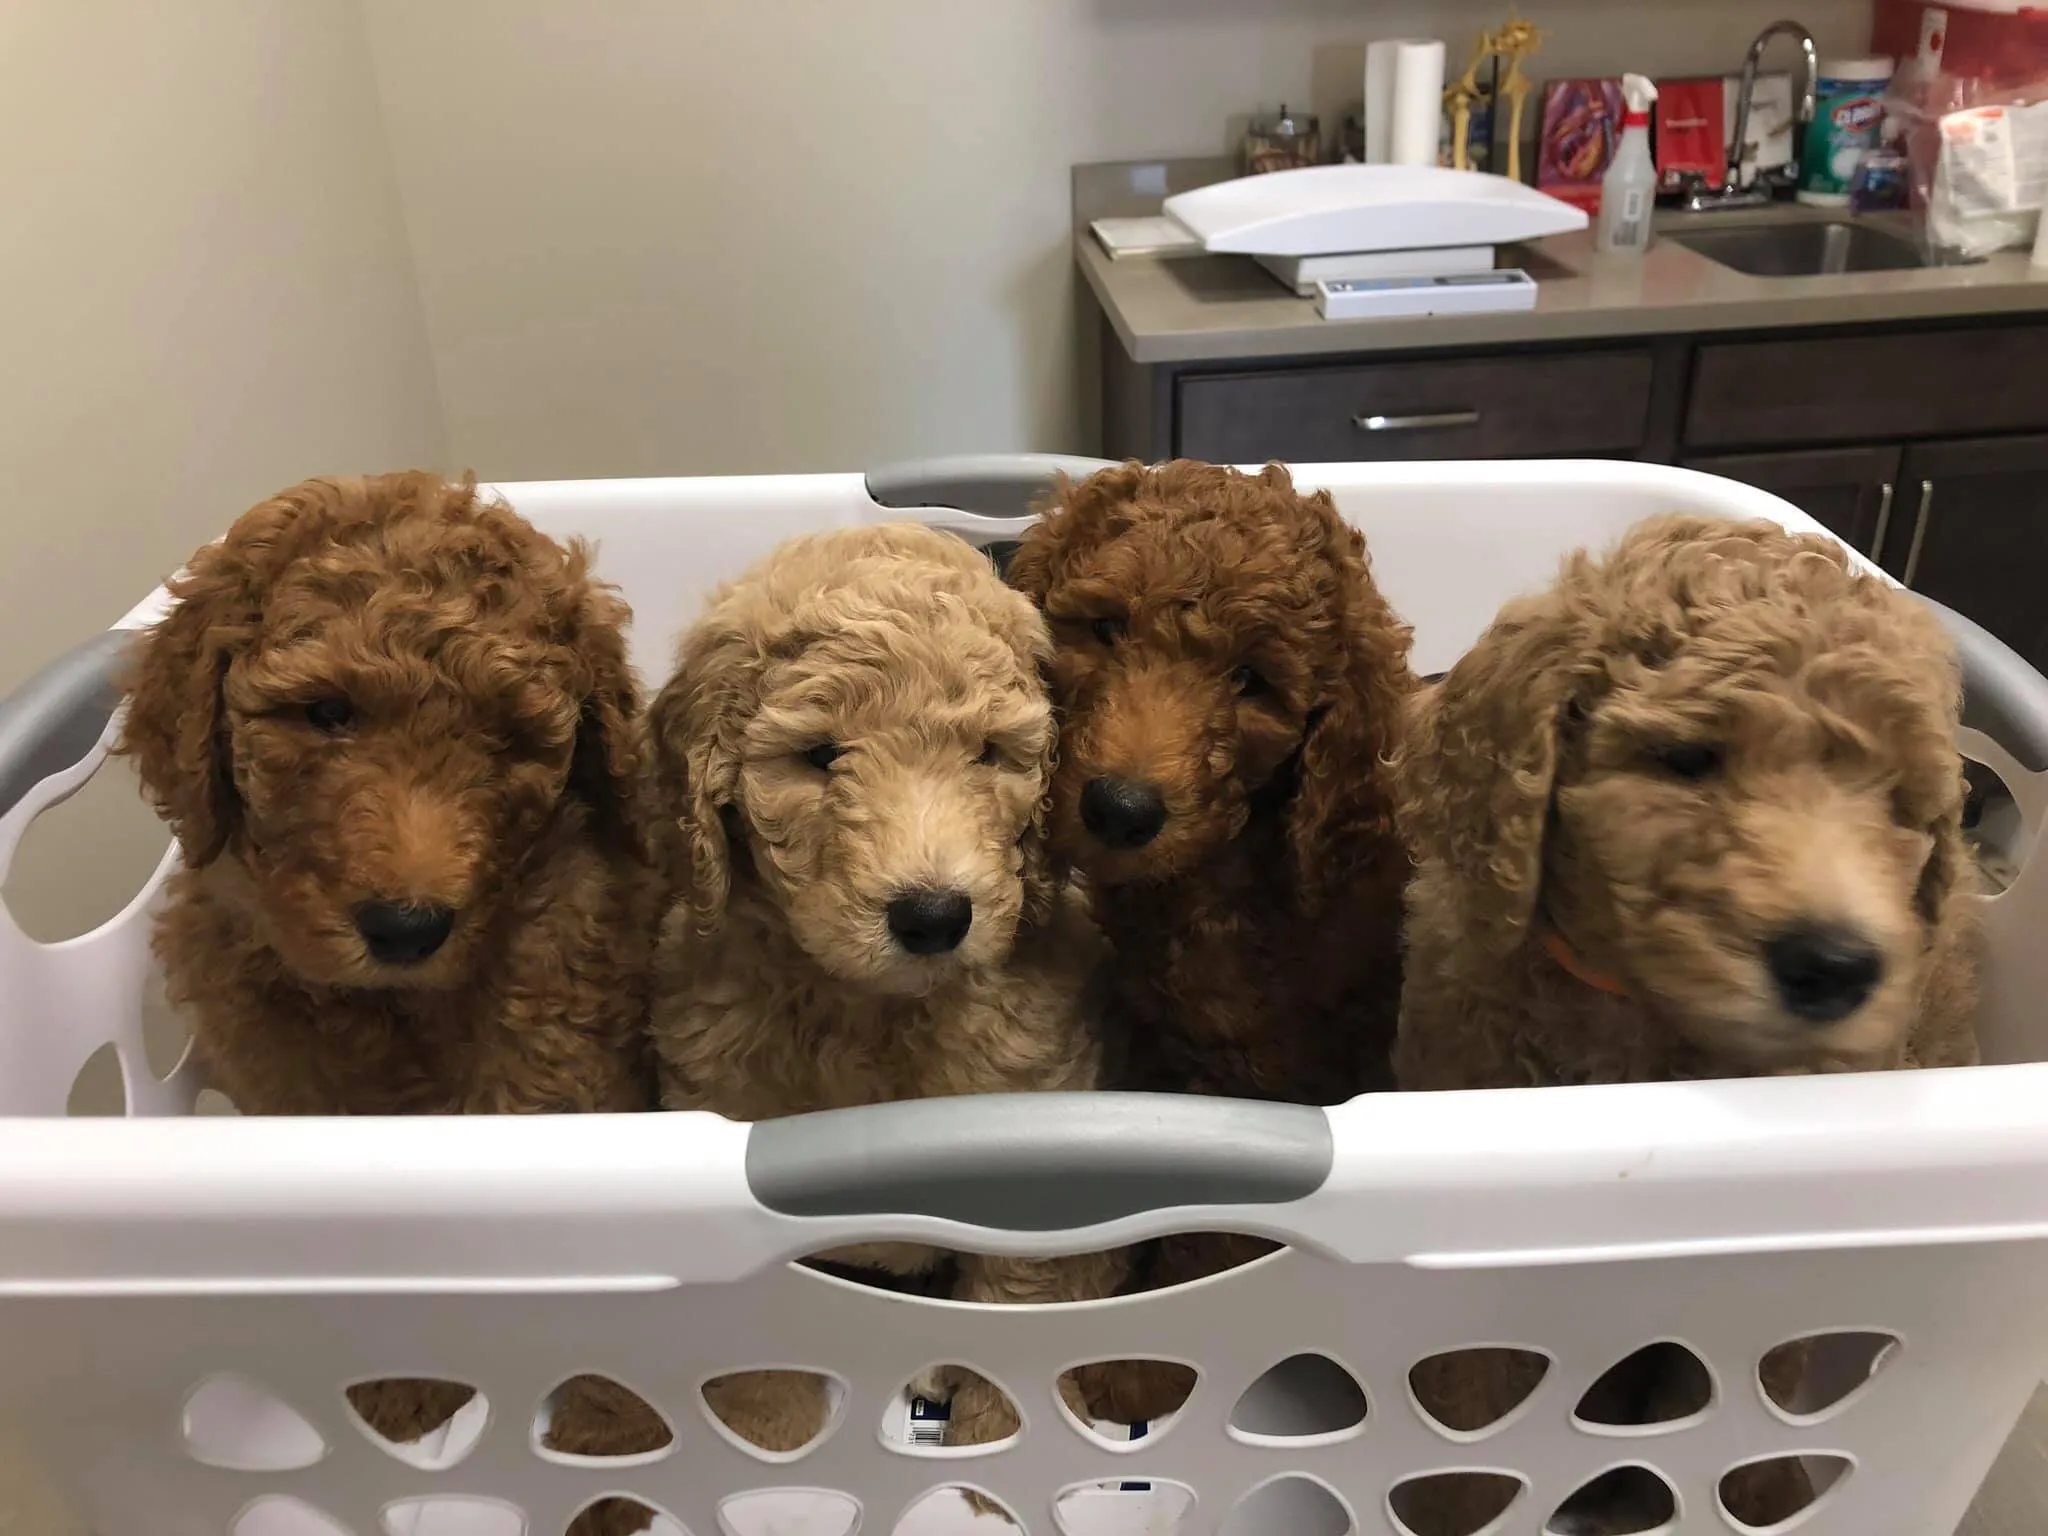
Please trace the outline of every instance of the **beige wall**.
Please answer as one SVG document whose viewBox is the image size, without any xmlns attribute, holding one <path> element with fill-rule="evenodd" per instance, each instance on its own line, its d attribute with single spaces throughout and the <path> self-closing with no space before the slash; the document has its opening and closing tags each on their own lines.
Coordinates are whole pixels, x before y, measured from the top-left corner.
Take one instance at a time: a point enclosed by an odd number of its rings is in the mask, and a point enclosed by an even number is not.
<svg viewBox="0 0 2048 1536">
<path fill-rule="evenodd" d="M 311 473 L 443 459 L 446 437 L 357 7 L 351 0 L 67 0 L 0 6 L 0 344 L 0 691 L 10 687 L 52 651 L 121 615 L 200 542 L 267 491 Z"/>
<path fill-rule="evenodd" d="M 1076 161 L 1220 150 L 1227 117 L 1283 98 L 1333 111 L 1356 99 L 1367 38 L 1423 32 L 1465 41 L 1506 13 L 1506 0 L 887 0 L 364 0 L 456 457 L 496 477 L 842 469 L 893 456 L 951 451 L 1086 448 L 1075 294 L 1067 248 L 1067 167 Z M 1524 7 L 1550 34 L 1535 73 L 1727 71 L 1784 0 L 1542 0 Z M 1793 7 L 1836 50 L 1868 43 L 1869 0 L 1805 0 Z"/>
</svg>

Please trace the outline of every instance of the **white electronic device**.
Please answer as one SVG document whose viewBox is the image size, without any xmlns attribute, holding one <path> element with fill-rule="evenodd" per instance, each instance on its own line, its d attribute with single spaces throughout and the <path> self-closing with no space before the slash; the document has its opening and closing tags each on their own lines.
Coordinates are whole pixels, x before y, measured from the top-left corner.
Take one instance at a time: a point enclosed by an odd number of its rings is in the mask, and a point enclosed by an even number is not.
<svg viewBox="0 0 2048 1536">
<path fill-rule="evenodd" d="M 1315 297 L 1318 283 L 1391 277 L 1425 277 L 1488 271 L 1494 268 L 1495 247 L 1480 245 L 1337 254 L 1308 257 L 1259 256 L 1252 258 L 1301 297 Z"/>
<path fill-rule="evenodd" d="M 1535 306 L 1539 286 L 1522 270 L 1500 270 L 1480 273 L 1327 281 L 1317 284 L 1317 308 L 1324 319 L 1390 318 L 1529 310 Z"/>
<path fill-rule="evenodd" d="M 1195 235 L 1207 251 L 1270 257 L 1309 257 L 1335 254 L 1501 245 L 1587 228 L 1586 212 L 1506 177 L 1430 166 L 1349 164 L 1311 167 L 1247 177 L 1179 193 L 1164 200 L 1163 211 Z"/>
</svg>

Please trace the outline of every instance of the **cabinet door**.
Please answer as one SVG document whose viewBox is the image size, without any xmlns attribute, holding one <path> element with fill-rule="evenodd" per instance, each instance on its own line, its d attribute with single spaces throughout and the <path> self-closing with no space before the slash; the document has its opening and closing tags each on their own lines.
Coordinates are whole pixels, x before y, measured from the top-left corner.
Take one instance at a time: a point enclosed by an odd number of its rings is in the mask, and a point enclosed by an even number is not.
<svg viewBox="0 0 2048 1536">
<path fill-rule="evenodd" d="M 1887 536 L 1896 502 L 1901 450 L 1893 446 L 1688 457 L 1685 466 L 1726 477 L 1768 491 L 1799 507 L 1860 552 L 1875 557 L 1879 542 Z"/>
<path fill-rule="evenodd" d="M 1912 588 L 1959 611 L 1993 632 L 2040 670 L 2048 671 L 2048 435 L 1931 443 L 1907 449 L 1882 563 Z"/>
</svg>

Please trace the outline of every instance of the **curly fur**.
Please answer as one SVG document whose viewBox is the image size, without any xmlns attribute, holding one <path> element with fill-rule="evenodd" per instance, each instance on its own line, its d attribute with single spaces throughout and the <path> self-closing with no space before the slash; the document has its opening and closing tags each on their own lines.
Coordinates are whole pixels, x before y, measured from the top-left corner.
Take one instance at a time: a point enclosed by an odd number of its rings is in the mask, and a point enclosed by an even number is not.
<svg viewBox="0 0 2048 1536">
<path fill-rule="evenodd" d="M 1054 851 L 1086 875 L 1096 916 L 1113 945 L 1120 1086 L 1325 1104 L 1385 1085 L 1399 980 L 1399 892 L 1407 867 L 1383 770 L 1413 681 L 1406 659 L 1410 637 L 1373 584 L 1362 538 L 1342 520 L 1327 493 L 1302 496 L 1279 464 L 1254 476 L 1189 460 L 1151 468 L 1132 463 L 1062 486 L 1014 555 L 1009 578 L 1045 611 L 1055 640 L 1052 688 L 1061 716 L 1061 762 L 1053 782 Z M 1185 1367 L 1133 1361 L 1113 1370 L 1080 1373 L 1093 1417 L 1121 1422 L 1153 1420 L 1181 1406 L 1195 1383 Z M 1164 794 L 1168 817 L 1158 836 L 1138 850 L 1111 848 L 1090 833 L 1080 812 L 1084 787 L 1099 776 L 1151 782 Z M 1130 1287 L 1152 1289 L 1190 1281 L 1255 1257 L 1271 1245 L 1225 1234 L 1187 1234 L 1146 1245 Z"/>
<path fill-rule="evenodd" d="M 309 480 L 253 507 L 170 584 L 177 605 L 143 640 L 133 668 L 121 745 L 184 853 L 153 939 L 172 1000 L 191 1017 L 196 1050 L 211 1079 L 244 1113 L 353 1115 L 649 1109 L 653 1091 L 643 1032 L 652 884 L 634 822 L 636 686 L 625 657 L 626 606 L 589 574 L 586 550 L 554 544 L 505 507 L 429 473 Z M 458 914 L 444 947 L 412 967 L 379 965 L 356 930 L 354 909 L 369 899 L 447 906 Z M 357 1389 L 358 1406 L 382 1433 L 413 1439 L 461 1404 L 432 1383 L 371 1383 Z M 329 707 L 327 729 L 308 715 L 313 704 Z"/>
<path fill-rule="evenodd" d="M 1548 593 L 1513 603 L 1437 688 L 1418 696 L 1400 770 L 1404 816 L 1421 861 L 1409 898 L 1409 958 L 1397 1060 L 1403 1088 L 1537 1085 L 1962 1064 L 1975 1060 L 1974 1007 L 1972 864 L 1961 836 L 1964 778 L 1954 739 L 1961 693 L 1953 649 L 1936 619 L 1911 597 L 1852 567 L 1838 544 L 1767 525 L 1673 516 L 1639 524 L 1604 561 L 1577 554 Z M 1788 1016 L 1762 960 L 1764 942 L 1801 919 L 1842 924 L 1882 951 L 1885 975 L 1867 1004 L 1831 1026 Z M 1620 995 L 1598 994 L 1564 972 L 1537 941 L 1549 928 L 1594 972 L 1616 978 Z M 1706 745 L 1718 756 L 1710 772 L 1688 780 L 1658 758 L 1676 745 Z"/>
<path fill-rule="evenodd" d="M 1042 821 L 1055 735 L 1040 673 L 1050 651 L 1042 620 L 966 543 L 920 526 L 895 524 L 793 539 L 719 594 L 681 646 L 676 674 L 650 707 L 652 826 L 672 899 L 658 936 L 653 1027 L 666 1105 L 745 1120 L 924 1096 L 1097 1087 L 1100 1052 L 1081 1005 L 1100 942 L 1048 858 Z M 823 1428 L 821 1384 L 794 1373 L 744 1373 L 712 1384 L 713 1404 L 734 1432 L 771 1449 L 793 1449 Z M 960 1255 L 953 1295 L 975 1301 L 1073 1300 L 1108 1293 L 1122 1273 L 1113 1255 L 1050 1262 Z M 920 958 L 893 940 L 885 914 L 892 898 L 924 887 L 950 887 L 972 898 L 972 924 L 956 950 Z M 1004 1438 L 1018 1427 L 1013 1408 L 994 1386 L 970 1375 L 936 1383 L 954 1397 L 952 1435 L 965 1444 Z M 917 1245 L 887 1244 L 828 1256 L 906 1274 L 930 1271 L 941 1256 Z M 809 754 L 824 745 L 842 754 L 822 766 Z"/>
<path fill-rule="evenodd" d="M 1638 524 L 1603 558 L 1576 553 L 1547 592 L 1512 603 L 1439 685 L 1418 695 L 1396 774 L 1420 866 L 1408 896 L 1408 957 L 1395 1066 L 1403 1089 L 1512 1087 L 1969 1064 L 1975 1060 L 1972 865 L 1961 836 L 1964 778 L 1955 740 L 1961 693 L 1952 647 L 1934 616 L 1909 596 L 1854 568 L 1839 545 L 1769 525 L 1672 515 Z M 1793 1017 L 1779 1001 L 1762 950 L 1772 935 L 1805 920 L 1856 931 L 1881 952 L 1884 976 L 1865 1005 L 1831 1025 Z M 1433 1412 L 1516 1401 L 1525 1389 L 1504 1361 L 1489 1371 L 1417 1383 Z M 1751 1524 L 1770 1525 L 1802 1501 L 1804 1491 L 1754 1479 L 1728 1493 Z M 1767 1366 L 1779 1388 L 1789 1389 L 1803 1361 L 1782 1353 Z M 1552 954 L 1546 935 L 1561 940 L 1574 968 L 1613 987 L 1596 991 Z M 1617 1388 L 1650 1402 L 1662 1386 L 1648 1377 Z"/>
<path fill-rule="evenodd" d="M 1052 688 L 1061 716 L 1061 762 L 1053 782 L 1053 846 L 1088 878 L 1095 913 L 1114 946 L 1118 1010 L 1131 1033 L 1130 1077 L 1137 1086 L 1315 1103 L 1336 1103 L 1384 1085 L 1399 982 L 1399 899 L 1409 861 L 1398 839 L 1384 760 L 1391 754 L 1413 678 L 1407 660 L 1410 638 L 1373 583 L 1363 541 L 1324 492 L 1302 496 L 1279 464 L 1255 475 L 1183 460 L 1154 468 L 1130 464 L 1064 486 L 1015 554 L 1009 579 L 1045 610 L 1055 641 Z M 1169 814 L 1159 836 L 1138 850 L 1109 848 L 1088 832 L 1079 809 L 1085 784 L 1102 775 L 1151 782 L 1163 792 Z"/>
</svg>

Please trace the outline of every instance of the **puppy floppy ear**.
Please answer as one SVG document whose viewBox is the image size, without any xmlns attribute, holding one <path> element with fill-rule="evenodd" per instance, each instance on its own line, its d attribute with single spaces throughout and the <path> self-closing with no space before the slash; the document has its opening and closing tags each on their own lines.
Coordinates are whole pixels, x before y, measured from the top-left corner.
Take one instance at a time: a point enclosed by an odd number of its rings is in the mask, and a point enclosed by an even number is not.
<svg viewBox="0 0 2048 1536">
<path fill-rule="evenodd" d="M 647 715 L 649 819 L 655 860 L 670 887 L 691 905 L 699 932 L 710 934 L 721 927 L 730 892 L 732 862 L 724 816 L 737 804 L 739 768 L 738 734 L 752 708 L 754 667 L 737 633 L 700 631 L 685 640 L 676 674 L 656 697 Z"/>
<path fill-rule="evenodd" d="M 1406 740 L 1394 765 L 1401 823 L 1418 859 L 1441 861 L 1453 879 L 1464 920 L 1486 948 L 1504 955 L 1523 939 L 1534 916 L 1541 882 L 1543 846 L 1563 733 L 1576 706 L 1576 625 L 1561 591 L 1510 602 L 1474 646 L 1439 683 L 1414 695 L 1407 714 Z"/>
<path fill-rule="evenodd" d="M 1299 752 L 1288 830 L 1297 888 L 1304 911 L 1317 912 L 1330 891 L 1343 888 L 1362 873 L 1359 866 L 1395 835 L 1394 799 L 1386 764 L 1400 738 L 1403 710 L 1416 682 L 1407 662 L 1413 631 L 1398 620 L 1373 581 L 1362 535 L 1343 521 L 1327 491 L 1300 499 L 1329 572 L 1337 624 L 1324 643 L 1340 649 L 1341 661 L 1327 696 L 1315 706 Z M 1293 491 L 1284 469 L 1272 465 L 1263 478 L 1280 477 L 1274 488 Z"/>
<path fill-rule="evenodd" d="M 581 668 L 584 689 L 568 778 L 569 792 L 589 807 L 598 838 L 622 853 L 641 858 L 645 851 L 636 813 L 635 796 L 640 742 L 635 722 L 640 708 L 638 685 L 628 659 L 625 635 L 632 613 L 613 587 L 587 575 L 589 550 L 581 540 L 569 545 L 572 579 L 578 588 L 572 645 Z"/>
<path fill-rule="evenodd" d="M 292 507 L 282 497 L 246 513 L 223 542 L 202 547 L 168 586 L 175 606 L 139 640 L 125 679 L 126 713 L 116 752 L 134 759 L 144 793 L 175 834 L 187 867 L 203 867 L 224 852 L 240 820 L 240 803 L 234 782 L 232 746 L 223 693 L 228 666 L 252 643 L 261 626 L 261 577 L 254 565 L 255 553 L 271 549 Z"/>
</svg>

